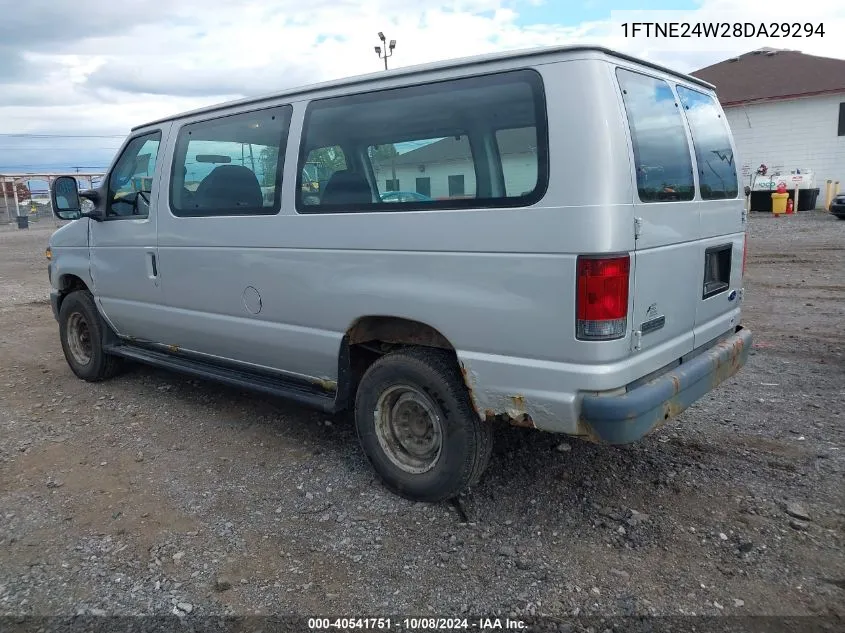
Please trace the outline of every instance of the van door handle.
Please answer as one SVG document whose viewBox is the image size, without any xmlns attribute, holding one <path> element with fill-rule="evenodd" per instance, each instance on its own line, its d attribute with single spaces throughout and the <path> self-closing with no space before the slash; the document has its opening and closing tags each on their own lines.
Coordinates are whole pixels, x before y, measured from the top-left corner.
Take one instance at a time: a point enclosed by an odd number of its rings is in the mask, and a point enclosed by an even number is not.
<svg viewBox="0 0 845 633">
<path fill-rule="evenodd" d="M 147 267 L 148 277 L 154 280 L 157 280 L 158 275 L 156 255 L 155 252 L 147 251 Z"/>
</svg>

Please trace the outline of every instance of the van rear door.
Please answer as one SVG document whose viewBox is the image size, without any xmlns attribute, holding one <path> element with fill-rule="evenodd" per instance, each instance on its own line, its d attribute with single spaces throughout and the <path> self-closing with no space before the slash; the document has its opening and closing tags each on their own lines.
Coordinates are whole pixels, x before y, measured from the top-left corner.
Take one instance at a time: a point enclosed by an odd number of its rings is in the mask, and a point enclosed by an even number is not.
<svg viewBox="0 0 845 633">
<path fill-rule="evenodd" d="M 703 269 L 699 271 L 701 279 L 696 300 L 695 343 L 697 347 L 730 330 L 738 323 L 746 224 L 743 200 L 739 196 L 738 176 L 730 131 L 722 109 L 714 95 L 698 88 L 676 85 L 676 91 L 691 133 L 697 171 L 700 205 L 699 261 L 703 262 Z"/>
<path fill-rule="evenodd" d="M 631 317 L 634 351 L 653 352 L 652 366 L 656 369 L 684 355 L 694 348 L 694 330 L 703 263 L 700 245 L 700 204 L 695 199 L 694 173 L 687 129 L 673 88 L 667 81 L 621 67 L 616 70 L 629 127 L 637 190 L 634 200 L 634 229 L 637 236 L 632 270 L 633 310 Z"/>
</svg>

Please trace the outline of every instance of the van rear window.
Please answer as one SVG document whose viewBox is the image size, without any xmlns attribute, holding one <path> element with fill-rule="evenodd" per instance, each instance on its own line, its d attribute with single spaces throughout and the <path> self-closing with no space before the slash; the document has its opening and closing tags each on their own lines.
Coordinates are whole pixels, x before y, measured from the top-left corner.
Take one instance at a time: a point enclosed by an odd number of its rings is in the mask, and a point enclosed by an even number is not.
<svg viewBox="0 0 845 633">
<path fill-rule="evenodd" d="M 693 169 L 683 119 L 671 87 L 666 81 L 619 68 L 617 74 L 621 87 L 632 140 L 639 198 L 644 202 L 687 201 L 694 199 L 694 186 Z"/>
<path fill-rule="evenodd" d="M 714 98 L 704 93 L 681 86 L 677 86 L 677 91 L 689 123 L 696 157 L 701 195 L 702 199 L 717 199 L 736 198 L 738 194 L 738 185 L 733 152 L 731 148 L 728 126 Z"/>
</svg>

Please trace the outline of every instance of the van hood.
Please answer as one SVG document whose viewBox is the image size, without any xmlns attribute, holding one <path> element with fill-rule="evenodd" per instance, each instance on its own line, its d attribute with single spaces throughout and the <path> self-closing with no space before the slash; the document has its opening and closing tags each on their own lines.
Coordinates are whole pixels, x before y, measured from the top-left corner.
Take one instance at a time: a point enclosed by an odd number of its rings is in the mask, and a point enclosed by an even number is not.
<svg viewBox="0 0 845 633">
<path fill-rule="evenodd" d="M 51 236 L 49 240 L 49 245 L 51 248 L 72 247 L 84 247 L 88 246 L 89 222 L 91 221 L 87 218 L 80 218 L 80 219 L 72 221 L 56 230 Z"/>
</svg>

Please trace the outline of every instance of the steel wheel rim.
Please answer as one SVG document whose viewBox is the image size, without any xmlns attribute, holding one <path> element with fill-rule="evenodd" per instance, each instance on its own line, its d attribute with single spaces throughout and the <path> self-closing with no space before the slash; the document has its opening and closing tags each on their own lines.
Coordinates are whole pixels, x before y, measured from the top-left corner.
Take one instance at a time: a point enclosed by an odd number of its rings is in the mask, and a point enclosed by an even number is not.
<svg viewBox="0 0 845 633">
<path fill-rule="evenodd" d="M 421 474 L 429 471 L 436 465 L 442 451 L 442 432 L 441 417 L 434 402 L 428 395 L 413 387 L 406 385 L 396 385 L 387 389 L 380 395 L 374 412 L 376 436 L 382 449 L 392 463 L 403 471 L 413 474 Z"/>
<path fill-rule="evenodd" d="M 87 321 L 83 315 L 79 312 L 75 312 L 68 317 L 67 328 L 67 342 L 70 353 L 76 363 L 80 365 L 86 365 L 91 362 L 92 354 L 92 346 L 90 329 Z"/>
</svg>

